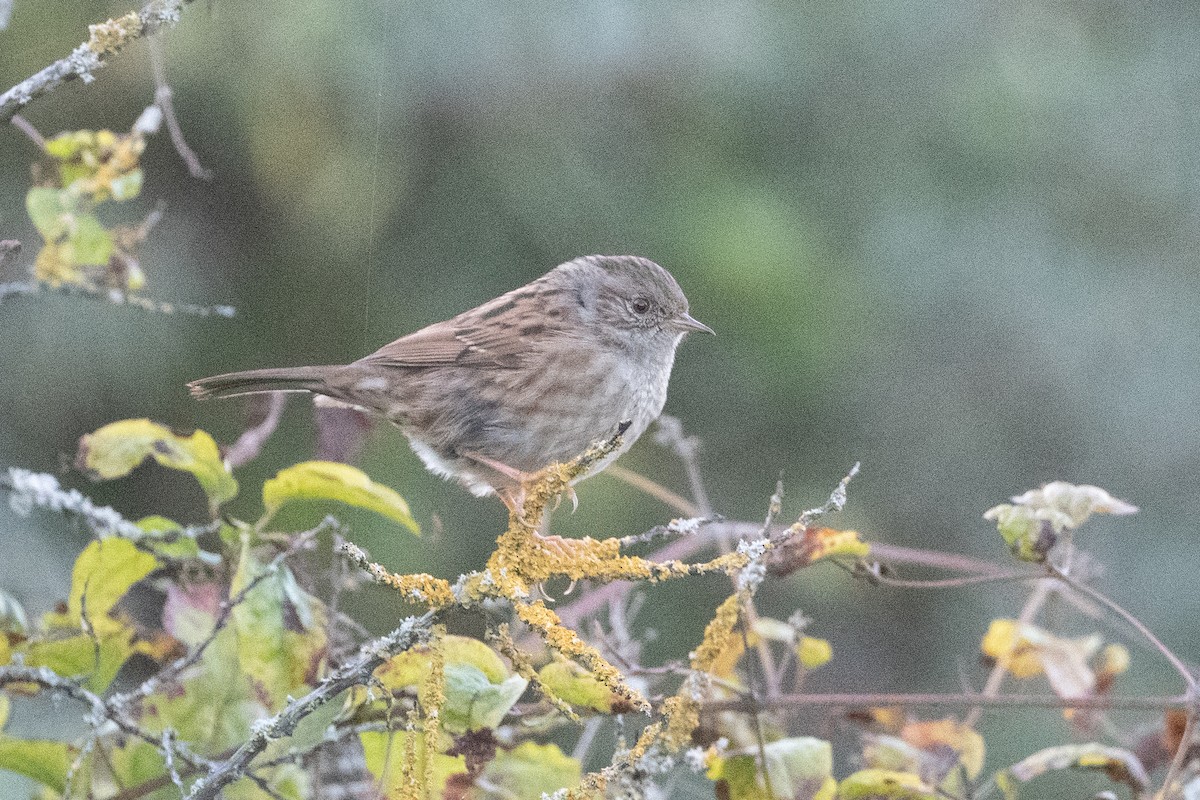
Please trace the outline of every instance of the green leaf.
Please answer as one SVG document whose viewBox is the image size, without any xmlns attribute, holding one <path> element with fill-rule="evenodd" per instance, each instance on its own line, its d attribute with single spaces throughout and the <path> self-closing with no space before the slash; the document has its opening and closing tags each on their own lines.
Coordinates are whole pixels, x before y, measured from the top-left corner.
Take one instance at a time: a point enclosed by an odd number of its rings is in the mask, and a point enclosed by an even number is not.
<svg viewBox="0 0 1200 800">
<path fill-rule="evenodd" d="M 0 735 L 0 769 L 5 769 L 29 778 L 60 793 L 65 789 L 65 777 L 74 758 L 74 750 L 67 743 L 41 740 L 24 740 Z"/>
<path fill-rule="evenodd" d="M 266 715 L 266 709 L 250 689 L 250 682 L 240 669 L 238 658 L 238 642 L 234 631 L 227 627 L 219 633 L 205 650 L 197 669 L 189 672 L 180 685 L 154 695 L 144 703 L 145 713 L 141 720 L 143 729 L 157 733 L 170 727 L 197 752 L 214 754 L 243 743 L 249 735 L 252 722 Z"/>
<path fill-rule="evenodd" d="M 141 169 L 135 169 L 129 172 L 114 178 L 109 184 L 109 189 L 114 200 L 121 201 L 134 198 L 140 193 L 143 182 L 143 173 Z"/>
<path fill-rule="evenodd" d="M 554 744 L 543 744 L 527 741 L 511 750 L 500 750 L 484 771 L 485 780 L 477 783 L 488 786 L 491 790 L 479 795 L 480 799 L 485 798 L 541 798 L 543 794 L 551 794 L 559 789 L 576 787 L 581 779 L 581 766 L 579 761 L 566 755 Z"/>
<path fill-rule="evenodd" d="M 865 769 L 854 773 L 842 780 L 838 787 L 837 800 L 944 800 L 936 788 L 927 786 L 918 775 L 912 773 L 881 769 Z"/>
<path fill-rule="evenodd" d="M 445 701 L 441 713 L 442 725 L 448 732 L 457 733 L 497 727 L 525 690 L 528 682 L 520 676 L 515 675 L 498 684 L 491 683 L 483 673 L 473 666 L 465 664 L 447 664 L 445 668 Z"/>
<path fill-rule="evenodd" d="M 48 243 L 65 236 L 69 232 L 68 218 L 77 211 L 77 203 L 72 196 L 58 189 L 43 187 L 34 187 L 29 190 L 26 197 L 26 210 L 31 220 L 40 234 Z"/>
<path fill-rule="evenodd" d="M 1032 509 L 1028 507 L 1003 504 L 994 507 L 985 512 L 984 518 L 996 522 L 998 531 L 1013 554 L 1020 560 L 1035 563 L 1043 563 L 1049 552 L 1058 541 L 1058 533 L 1063 527 L 1060 520 L 1049 518 L 1061 516 L 1057 512 Z"/>
<path fill-rule="evenodd" d="M 287 567 L 282 565 L 264 575 L 266 567 L 255 559 L 247 536 L 230 589 L 230 597 L 235 596 L 258 577 L 262 578 L 234 609 L 231 616 L 238 643 L 238 660 L 240 669 L 254 684 L 256 693 L 270 710 L 281 708 L 288 695 L 308 687 L 315 681 L 326 651 L 325 611 L 322 604 L 299 588 Z M 295 620 L 299 630 L 288 630 L 288 620 Z"/>
<path fill-rule="evenodd" d="M 115 781 L 119 786 L 140 786 L 166 774 L 166 765 L 162 752 L 158 747 L 142 740 L 130 739 L 120 746 L 112 747 L 106 751 L 105 759 L 111 767 Z M 176 789 L 173 796 L 179 796 Z"/>
<path fill-rule="evenodd" d="M 225 800 L 293 800 L 305 800 L 312 797 L 307 774 L 298 764 L 289 763 L 264 771 L 261 777 L 270 789 L 269 793 L 252 781 L 244 779 L 234 783 L 223 790 L 221 796 Z M 176 791 L 172 798 L 178 798 L 180 794 Z"/>
<path fill-rule="evenodd" d="M 1114 781 L 1127 784 L 1135 796 L 1141 796 L 1149 787 L 1150 779 L 1144 767 L 1135 754 L 1126 749 L 1106 746 L 1096 742 L 1076 745 L 1065 745 L 1046 748 L 1031 755 L 1004 771 L 1005 776 L 1023 783 L 1050 771 L 1069 769 L 1083 769 L 1101 771 Z"/>
<path fill-rule="evenodd" d="M 432 767 L 433 779 L 431 785 L 424 785 L 423 777 L 426 773 L 426 760 L 429 756 L 424 735 L 405 731 L 387 732 L 366 732 L 359 734 L 363 748 L 366 765 L 376 782 L 382 800 L 397 800 L 410 796 L 410 777 L 430 797 L 441 797 L 451 775 L 466 774 L 466 762 L 463 756 L 449 756 L 439 752 L 432 753 Z M 412 764 L 406 764 L 410 739 L 413 752 Z"/>
<path fill-rule="evenodd" d="M 446 635 L 442 643 L 445 663 L 449 665 L 462 664 L 472 666 L 484 674 L 490 683 L 499 683 L 508 678 L 509 672 L 500 656 L 486 644 L 476 639 L 458 635 Z M 375 678 L 385 687 L 395 690 L 421 685 L 429 675 L 431 658 L 429 645 L 422 645 L 398 654 L 375 670 Z"/>
<path fill-rule="evenodd" d="M 159 566 L 154 556 L 139 549 L 129 540 L 112 537 L 91 542 L 76 560 L 73 570 L 68 609 L 74 619 L 81 620 L 85 611 L 90 625 L 98 632 L 123 628 L 123 624 L 107 615 L 133 585 Z"/>
<path fill-rule="evenodd" d="M 341 463 L 321 461 L 310 461 L 294 465 L 281 471 L 263 485 L 263 502 L 268 515 L 272 515 L 285 504 L 297 500 L 333 500 L 376 512 L 403 525 L 415 534 L 419 534 L 419 526 L 412 517 L 407 503 L 400 495 L 390 488 L 374 482 L 361 470 Z"/>
<path fill-rule="evenodd" d="M 107 266 L 114 248 L 114 244 L 111 232 L 102 226 L 92 214 L 77 214 L 66 241 L 69 248 L 69 259 L 74 265 Z"/>
<path fill-rule="evenodd" d="M 47 140 L 45 144 L 46 153 L 58 161 L 66 161 L 74 158 L 84 151 L 95 147 L 96 132 L 88 130 L 63 132 Z"/>
<path fill-rule="evenodd" d="M 709 769 L 708 776 L 723 785 L 724 795 L 732 800 L 766 800 L 771 796 L 793 800 L 833 800 L 838 786 L 832 775 L 832 749 L 828 742 L 812 737 L 794 737 L 769 743 L 763 748 L 770 784 L 770 792 L 761 774 L 758 751 L 719 758 Z"/>
<path fill-rule="evenodd" d="M 75 464 L 97 479 L 111 479 L 125 476 L 149 456 L 163 466 L 188 472 L 195 476 L 214 508 L 234 497 L 238 487 L 223 461 L 215 441 L 206 432 L 198 430 L 187 436 L 176 434 L 165 426 L 143 418 L 113 422 L 81 438 Z"/>
<path fill-rule="evenodd" d="M 615 701 L 624 704 L 624 711 L 633 710 L 628 707 L 628 702 L 616 694 L 593 674 L 573 661 L 557 660 L 544 666 L 539 672 L 539 680 L 551 693 L 573 706 L 586 708 L 605 713 L 613 713 Z"/>
<path fill-rule="evenodd" d="M 183 525 L 162 516 L 153 515 L 140 519 L 135 524 L 148 535 L 139 543 L 144 547 L 148 547 L 160 558 L 186 559 L 199 557 L 201 552 L 196 540 L 183 534 Z M 213 555 L 206 553 L 209 558 Z"/>
<path fill-rule="evenodd" d="M 112 613 L 117 604 L 133 585 L 144 578 L 159 565 L 154 556 L 138 549 L 126 539 L 110 538 L 91 542 L 75 561 L 66 615 L 48 616 L 42 627 L 57 633 L 73 628 L 81 631 L 78 635 L 30 640 L 25 659 L 32 666 L 45 666 L 64 676 L 88 675 L 87 686 L 96 692 L 106 688 L 122 665 L 137 649 L 134 629 L 125 619 Z"/>
</svg>

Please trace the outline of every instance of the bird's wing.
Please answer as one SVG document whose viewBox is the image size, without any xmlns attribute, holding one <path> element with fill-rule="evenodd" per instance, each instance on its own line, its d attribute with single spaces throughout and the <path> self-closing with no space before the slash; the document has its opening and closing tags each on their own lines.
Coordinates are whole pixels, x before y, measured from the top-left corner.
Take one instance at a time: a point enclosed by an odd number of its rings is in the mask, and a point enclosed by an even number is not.
<svg viewBox="0 0 1200 800">
<path fill-rule="evenodd" d="M 527 357 L 541 349 L 540 344 L 567 330 L 564 320 L 566 313 L 554 292 L 538 291 L 531 287 L 523 287 L 449 320 L 439 322 L 389 343 L 362 360 L 376 365 L 406 367 L 421 367 L 446 365 L 516 367 Z"/>
</svg>

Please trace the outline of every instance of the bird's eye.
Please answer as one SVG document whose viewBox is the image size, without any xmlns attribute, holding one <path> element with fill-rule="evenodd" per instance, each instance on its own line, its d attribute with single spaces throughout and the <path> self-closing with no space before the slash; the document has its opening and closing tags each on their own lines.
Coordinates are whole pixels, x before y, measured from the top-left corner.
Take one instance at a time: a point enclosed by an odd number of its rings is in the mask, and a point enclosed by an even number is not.
<svg viewBox="0 0 1200 800">
<path fill-rule="evenodd" d="M 639 297 L 632 300 L 631 307 L 636 314 L 643 315 L 649 312 L 652 304 L 649 299 L 643 297 Z"/>
</svg>

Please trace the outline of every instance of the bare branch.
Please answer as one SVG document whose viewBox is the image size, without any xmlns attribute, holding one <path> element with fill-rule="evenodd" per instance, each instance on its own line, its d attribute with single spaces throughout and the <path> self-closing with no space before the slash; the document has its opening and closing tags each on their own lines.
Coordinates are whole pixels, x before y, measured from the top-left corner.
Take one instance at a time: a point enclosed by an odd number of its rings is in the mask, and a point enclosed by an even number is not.
<svg viewBox="0 0 1200 800">
<path fill-rule="evenodd" d="M 250 407 L 251 424 L 232 445 L 227 448 L 224 454 L 231 467 L 239 467 L 256 458 L 260 453 L 264 444 L 277 428 L 286 404 L 286 393 L 274 392 L 253 397 Z"/>
<path fill-rule="evenodd" d="M 89 26 L 89 38 L 66 57 L 59 60 L 0 94 L 0 121 L 10 120 L 16 112 L 34 99 L 52 91 L 65 82 L 79 77 L 86 83 L 94 80 L 93 72 L 106 65 L 108 57 L 117 53 L 130 43 L 140 38 L 151 35 L 164 27 L 176 24 L 184 3 L 191 0 L 152 0 L 137 12 L 132 11 L 119 18 Z"/>
<path fill-rule="evenodd" d="M 1153 710 L 1158 711 L 1189 706 L 1188 695 L 1131 697 L 1114 697 L 1092 696 L 1071 698 L 1054 695 L 988 695 L 970 692 L 966 693 L 870 693 L 786 694 L 768 698 L 769 706 L 777 708 L 824 707 L 830 708 L 841 707 L 861 708 L 894 706 L 995 707 Z M 754 703 L 743 698 L 707 702 L 703 708 L 705 713 L 736 711 L 751 713 L 755 710 Z"/>
<path fill-rule="evenodd" d="M 187 143 L 184 137 L 173 107 L 173 92 L 165 77 L 164 59 L 162 52 L 162 40 L 158 37 L 151 37 L 148 41 L 151 68 L 156 87 L 155 102 L 162 113 L 172 142 L 177 152 L 187 167 L 190 175 L 194 178 L 209 181 L 212 177 L 212 172 L 202 166 L 196 153 Z"/>
<path fill-rule="evenodd" d="M 22 246 L 18 240 L 12 239 L 0 240 L 0 269 L 2 269 L 8 261 L 15 259 L 20 253 Z"/>
<path fill-rule="evenodd" d="M 685 468 L 697 513 L 690 513 L 691 516 L 712 516 L 713 510 L 705 489 L 700 469 L 698 456 L 701 445 L 699 437 L 685 434 L 681 420 L 671 415 L 661 415 L 658 420 L 654 440 L 657 444 L 671 449 L 677 456 Z"/>
<path fill-rule="evenodd" d="M 26 135 L 42 152 L 46 152 L 46 140 L 33 124 L 20 115 L 14 115 L 11 120 L 11 124 Z"/>
<path fill-rule="evenodd" d="M 132 294 L 116 289 L 104 289 L 65 284 L 57 286 L 31 280 L 15 282 L 0 283 L 0 304 L 9 296 L 18 297 L 49 293 L 59 293 L 71 296 L 81 296 L 110 303 L 114 305 L 126 305 L 152 313 L 171 314 L 179 313 L 200 316 L 214 316 L 230 318 L 236 314 L 235 309 L 231 306 L 221 304 L 204 306 L 194 304 L 159 301 Z"/>
</svg>

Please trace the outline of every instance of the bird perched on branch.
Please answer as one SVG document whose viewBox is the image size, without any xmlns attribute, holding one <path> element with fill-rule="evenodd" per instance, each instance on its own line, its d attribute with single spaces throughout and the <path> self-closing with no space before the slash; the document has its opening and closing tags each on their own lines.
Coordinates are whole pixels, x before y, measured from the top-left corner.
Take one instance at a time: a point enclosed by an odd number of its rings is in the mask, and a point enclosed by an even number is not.
<svg viewBox="0 0 1200 800">
<path fill-rule="evenodd" d="M 632 445 L 662 410 L 677 346 L 688 332 L 714 332 L 689 314 L 689 303 L 673 276 L 657 263 L 637 256 L 596 256 L 571 259 L 530 283 L 461 314 L 402 337 L 359 360 L 345 365 L 292 367 L 243 371 L 189 382 L 191 393 L 201 399 L 276 391 L 311 392 L 382 416 L 399 426 L 426 467 L 438 475 L 455 478 L 475 495 L 498 494 L 511 510 L 518 510 L 524 477 L 550 464 L 565 462 L 624 425 L 622 446 L 588 471 L 594 475 Z"/>
</svg>

